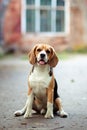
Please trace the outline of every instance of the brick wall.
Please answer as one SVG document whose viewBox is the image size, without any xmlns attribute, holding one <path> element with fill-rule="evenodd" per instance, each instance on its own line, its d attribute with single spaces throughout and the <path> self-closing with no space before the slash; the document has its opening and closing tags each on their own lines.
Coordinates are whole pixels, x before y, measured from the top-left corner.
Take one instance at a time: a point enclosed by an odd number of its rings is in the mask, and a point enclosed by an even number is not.
<svg viewBox="0 0 87 130">
<path fill-rule="evenodd" d="M 85 1 L 85 0 L 78 2 L 78 0 L 71 0 L 70 7 L 70 31 L 69 35 L 68 35 L 64 37 L 56 36 L 52 36 L 48 37 L 43 35 L 43 36 L 38 35 L 40 34 L 32 34 L 34 35 L 28 34 L 22 35 L 21 32 L 21 0 L 11 0 L 7 8 L 4 19 L 4 38 L 6 45 L 11 45 L 16 44 L 21 50 L 26 51 L 30 49 L 34 44 L 39 43 L 44 43 L 51 44 L 55 49 L 60 51 L 64 50 L 68 48 L 73 48 L 73 46 L 84 43 L 84 34 L 85 36 L 84 29 L 84 23 L 83 10 L 82 6 Z"/>
<path fill-rule="evenodd" d="M 6 44 L 13 44 L 19 41 L 21 37 L 21 29 L 20 31 L 21 27 L 20 29 L 21 21 L 20 22 L 21 18 L 20 20 L 21 14 L 21 7 L 20 0 L 11 0 L 10 3 L 9 3 L 7 8 L 6 11 L 4 18 L 4 39 Z"/>
</svg>

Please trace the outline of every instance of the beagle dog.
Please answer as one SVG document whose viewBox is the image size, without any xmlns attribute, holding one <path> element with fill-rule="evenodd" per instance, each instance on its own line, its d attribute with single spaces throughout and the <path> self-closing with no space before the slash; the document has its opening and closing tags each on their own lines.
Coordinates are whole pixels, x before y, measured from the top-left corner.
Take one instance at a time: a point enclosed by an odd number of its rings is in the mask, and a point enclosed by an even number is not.
<svg viewBox="0 0 87 130">
<path fill-rule="evenodd" d="M 30 52 L 29 55 L 29 60 L 30 62 L 33 66 L 28 78 L 28 95 L 26 103 L 23 109 L 19 110 L 14 113 L 16 115 L 14 116 L 19 116 L 24 115 L 24 118 L 28 118 L 32 116 L 32 109 L 37 110 L 35 111 L 42 113 L 40 114 L 45 114 L 45 118 L 53 118 L 54 116 L 54 110 L 59 111 L 59 115 L 62 117 L 67 117 L 67 113 L 65 112 L 64 111 L 61 102 L 61 100 L 57 92 L 58 87 L 57 84 L 57 83 L 54 77 L 53 71 L 53 67 L 55 67 L 56 66 L 58 62 L 58 58 L 55 52 L 54 48 L 49 45 L 45 44 L 36 44 Z"/>
</svg>

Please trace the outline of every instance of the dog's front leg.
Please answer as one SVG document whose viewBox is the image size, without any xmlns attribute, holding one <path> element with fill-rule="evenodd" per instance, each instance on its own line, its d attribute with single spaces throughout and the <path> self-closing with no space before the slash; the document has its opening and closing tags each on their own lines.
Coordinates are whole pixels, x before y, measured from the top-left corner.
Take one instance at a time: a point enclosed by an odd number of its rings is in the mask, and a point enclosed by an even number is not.
<svg viewBox="0 0 87 130">
<path fill-rule="evenodd" d="M 26 111 L 24 115 L 24 118 L 27 118 L 32 117 L 32 108 L 34 96 L 31 88 L 29 88 L 28 92 L 28 96 L 26 104 Z"/>
<path fill-rule="evenodd" d="M 54 118 L 53 111 L 53 103 L 49 102 L 47 102 L 47 111 L 45 117 L 46 118 Z"/>
<path fill-rule="evenodd" d="M 54 118 L 53 111 L 53 97 L 54 91 L 53 86 L 53 82 L 51 82 L 49 88 L 47 90 L 47 111 L 45 117 L 46 118 Z"/>
</svg>

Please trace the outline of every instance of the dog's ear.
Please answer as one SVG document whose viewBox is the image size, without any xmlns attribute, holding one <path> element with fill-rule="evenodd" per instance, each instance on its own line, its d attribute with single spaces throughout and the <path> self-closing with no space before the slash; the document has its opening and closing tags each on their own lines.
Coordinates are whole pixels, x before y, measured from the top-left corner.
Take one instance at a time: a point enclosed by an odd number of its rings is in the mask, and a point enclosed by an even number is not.
<svg viewBox="0 0 87 130">
<path fill-rule="evenodd" d="M 51 56 L 48 63 L 51 67 L 55 67 L 57 65 L 58 61 L 59 61 L 55 51 L 53 47 L 51 47 Z"/>
<path fill-rule="evenodd" d="M 35 53 L 37 46 L 36 44 L 29 53 L 28 55 L 29 57 L 29 61 L 33 66 L 36 62 L 36 57 Z"/>
</svg>

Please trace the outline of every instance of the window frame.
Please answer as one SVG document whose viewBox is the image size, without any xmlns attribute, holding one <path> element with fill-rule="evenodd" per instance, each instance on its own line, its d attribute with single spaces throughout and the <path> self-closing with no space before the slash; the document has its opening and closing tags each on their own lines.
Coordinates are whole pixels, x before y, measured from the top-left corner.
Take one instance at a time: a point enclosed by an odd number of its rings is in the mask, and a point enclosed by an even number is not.
<svg viewBox="0 0 87 130">
<path fill-rule="evenodd" d="M 56 4 L 56 0 L 52 0 L 52 8 L 54 8 L 54 11 L 52 11 L 51 17 L 52 15 L 51 19 L 51 23 L 52 21 L 51 26 L 51 30 L 54 30 L 50 32 L 40 32 L 40 14 L 39 12 L 41 11 L 39 11 L 41 7 L 40 2 L 40 0 L 35 0 L 35 6 L 36 10 L 35 12 L 35 16 L 39 18 L 37 19 L 35 19 L 35 24 L 36 22 L 35 29 L 37 31 L 33 32 L 27 32 L 26 27 L 26 9 L 28 9 L 28 5 L 26 4 L 26 0 L 21 0 L 21 33 L 24 34 L 28 33 L 33 34 L 35 33 L 41 35 L 51 36 L 55 35 L 62 36 L 68 35 L 70 31 L 70 2 L 69 0 L 65 0 L 65 4 L 64 9 L 65 14 L 64 25 L 65 25 L 64 28 L 65 28 L 63 32 L 56 32 L 56 25 L 52 26 L 54 23 L 56 24 L 54 21 L 56 17 L 56 10 L 55 12 Z M 33 6 L 30 7 L 33 8 Z"/>
</svg>

